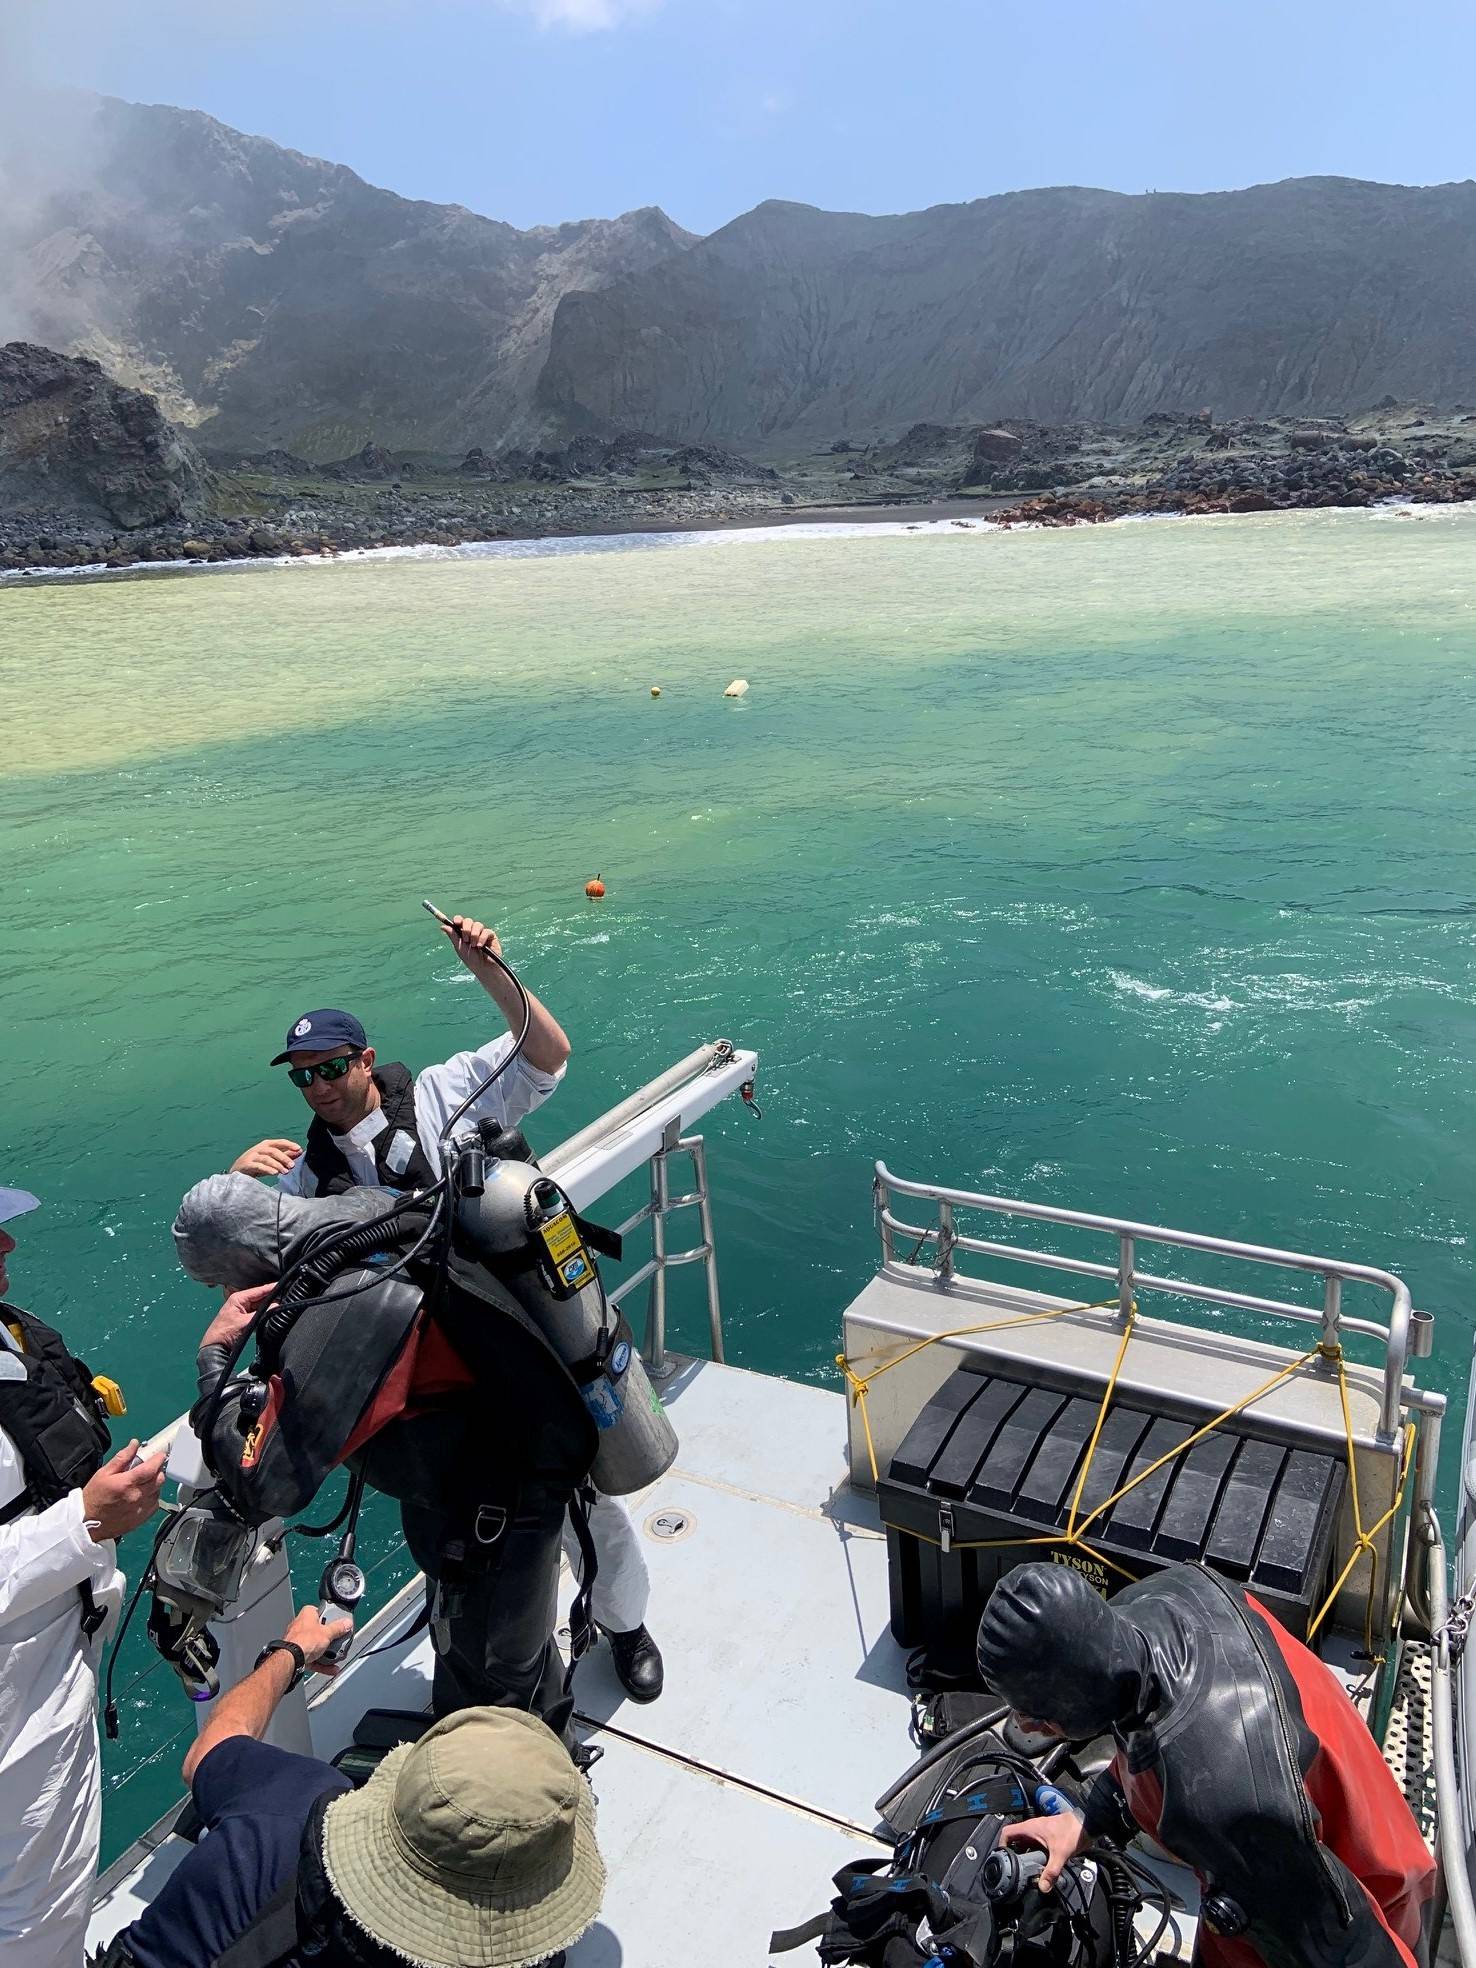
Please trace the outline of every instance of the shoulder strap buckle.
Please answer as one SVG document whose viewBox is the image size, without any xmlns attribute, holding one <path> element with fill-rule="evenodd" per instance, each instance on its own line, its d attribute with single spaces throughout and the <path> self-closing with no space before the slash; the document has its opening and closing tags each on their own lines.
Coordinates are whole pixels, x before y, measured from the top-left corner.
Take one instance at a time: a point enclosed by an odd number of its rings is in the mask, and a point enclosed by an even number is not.
<svg viewBox="0 0 1476 1968">
<path fill-rule="evenodd" d="M 90 1638 L 99 1631 L 106 1621 L 108 1614 L 106 1606 L 98 1604 L 92 1590 L 90 1582 L 84 1581 L 77 1587 L 82 1606 L 81 1626 L 84 1636 Z"/>
</svg>

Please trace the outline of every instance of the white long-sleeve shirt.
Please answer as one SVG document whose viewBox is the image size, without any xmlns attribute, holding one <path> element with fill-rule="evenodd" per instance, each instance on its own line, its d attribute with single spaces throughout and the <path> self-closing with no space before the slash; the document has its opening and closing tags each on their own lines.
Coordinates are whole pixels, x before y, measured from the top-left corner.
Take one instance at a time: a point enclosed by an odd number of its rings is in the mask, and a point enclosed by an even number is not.
<svg viewBox="0 0 1476 1968">
<path fill-rule="evenodd" d="M 81 1490 L 74 1490 L 57 1503 L 0 1527 L 0 1960 L 6 1968 L 80 1968 L 100 1835 L 100 1773 L 96 1714 L 96 1668 L 106 1641 L 107 1627 L 89 1639 L 82 1633 L 79 1585 L 90 1584 L 95 1599 L 115 1617 L 124 1589 L 112 1541 L 93 1542 L 84 1519 Z M 0 1429 L 0 1507 L 24 1492 L 22 1461 L 10 1437 Z"/>
<path fill-rule="evenodd" d="M 433 1168 L 440 1171 L 439 1133 L 446 1120 L 484 1078 L 505 1059 L 514 1042 L 511 1034 L 504 1034 L 475 1051 L 461 1051 L 442 1064 L 425 1068 L 414 1080 L 415 1115 L 420 1144 Z M 565 1069 L 552 1074 L 540 1071 L 520 1055 L 484 1096 L 469 1107 L 460 1124 L 469 1128 L 485 1118 L 513 1128 L 557 1088 Z M 348 1133 L 330 1137 L 343 1154 L 355 1183 L 372 1187 L 380 1180 L 372 1144 L 388 1124 L 382 1106 L 377 1106 Z M 303 1155 L 277 1181 L 283 1192 L 296 1195 L 316 1195 L 316 1184 Z"/>
</svg>

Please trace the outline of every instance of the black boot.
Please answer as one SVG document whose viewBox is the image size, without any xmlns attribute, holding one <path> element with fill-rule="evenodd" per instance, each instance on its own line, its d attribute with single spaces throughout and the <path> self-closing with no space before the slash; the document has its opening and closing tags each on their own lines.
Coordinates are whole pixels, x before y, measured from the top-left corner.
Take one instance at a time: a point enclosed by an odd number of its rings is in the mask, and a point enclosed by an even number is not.
<svg viewBox="0 0 1476 1968">
<path fill-rule="evenodd" d="M 664 1685 L 664 1667 L 660 1651 L 645 1625 L 626 1632 L 606 1632 L 617 1676 L 630 1699 L 639 1703 L 654 1702 L 660 1695 Z"/>
</svg>

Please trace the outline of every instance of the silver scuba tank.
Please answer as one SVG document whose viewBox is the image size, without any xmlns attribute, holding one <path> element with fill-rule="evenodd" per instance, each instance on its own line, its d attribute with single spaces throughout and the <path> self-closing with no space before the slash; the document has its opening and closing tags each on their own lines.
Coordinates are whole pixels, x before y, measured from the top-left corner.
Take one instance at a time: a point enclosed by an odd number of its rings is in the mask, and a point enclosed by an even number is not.
<svg viewBox="0 0 1476 1968">
<path fill-rule="evenodd" d="M 575 1378 L 599 1432 L 599 1445 L 590 1478 L 605 1495 L 627 1495 L 653 1482 L 673 1464 L 678 1438 L 617 1313 L 608 1307 L 593 1258 L 579 1232 L 572 1207 L 556 1183 L 526 1161 L 488 1159 L 481 1192 L 457 1196 L 457 1229 L 482 1262 L 513 1296 Z"/>
</svg>

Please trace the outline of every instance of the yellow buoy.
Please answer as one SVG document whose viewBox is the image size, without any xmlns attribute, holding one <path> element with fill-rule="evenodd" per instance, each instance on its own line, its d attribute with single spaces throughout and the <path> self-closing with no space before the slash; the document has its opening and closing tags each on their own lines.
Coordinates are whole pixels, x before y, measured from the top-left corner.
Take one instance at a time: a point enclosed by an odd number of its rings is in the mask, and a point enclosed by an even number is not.
<svg viewBox="0 0 1476 1968">
<path fill-rule="evenodd" d="M 662 693 L 660 686 L 652 686 L 650 690 L 650 694 L 652 698 L 659 698 Z"/>
</svg>

